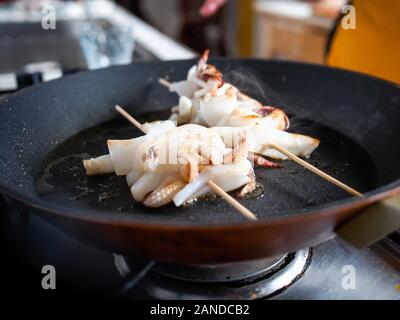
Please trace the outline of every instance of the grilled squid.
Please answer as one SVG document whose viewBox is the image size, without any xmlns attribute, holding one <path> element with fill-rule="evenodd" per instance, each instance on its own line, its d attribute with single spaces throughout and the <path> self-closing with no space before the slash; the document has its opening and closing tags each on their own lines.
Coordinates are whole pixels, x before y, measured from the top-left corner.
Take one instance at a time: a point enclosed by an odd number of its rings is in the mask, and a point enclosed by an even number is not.
<svg viewBox="0 0 400 320">
<path fill-rule="evenodd" d="M 257 124 L 263 124 L 276 129 L 285 130 L 289 128 L 289 120 L 284 111 L 278 108 L 263 105 L 258 101 L 241 92 L 233 85 L 224 81 L 221 72 L 213 65 L 207 64 L 208 56 L 208 49 L 200 59 L 197 65 L 193 66 L 188 72 L 186 80 L 171 83 L 169 87 L 171 92 L 176 92 L 180 97 L 179 104 L 172 109 L 172 114 L 170 119 L 177 121 L 178 125 L 190 123 L 195 123 L 209 127 L 216 126 L 251 126 Z"/>
<path fill-rule="evenodd" d="M 214 127 L 209 130 L 215 131 L 223 140 L 227 147 L 233 147 L 232 141 L 234 136 L 237 135 L 236 131 L 238 130 L 247 132 L 246 133 L 248 144 L 248 151 L 252 153 L 252 154 L 263 155 L 274 159 L 283 160 L 287 159 L 287 157 L 269 146 L 272 144 L 276 144 L 296 155 L 308 158 L 315 149 L 319 146 L 320 142 L 318 139 L 313 138 L 303 135 L 295 134 L 261 125 L 257 125 L 252 127 Z"/>
<path fill-rule="evenodd" d="M 167 155 L 175 152 L 175 158 L 185 161 L 192 158 L 205 164 L 209 161 L 214 164 L 220 163 L 223 156 L 226 161 L 230 154 L 223 148 L 234 148 L 236 140 L 245 132 L 246 138 L 246 147 L 249 152 L 249 159 L 257 165 L 268 167 L 278 167 L 277 165 L 259 156 L 261 155 L 280 160 L 287 159 L 283 154 L 268 146 L 273 143 L 283 147 L 298 156 L 309 157 L 321 142 L 317 139 L 302 135 L 285 132 L 262 124 L 248 127 L 216 127 L 208 129 L 197 125 L 186 125 L 176 128 L 174 123 L 168 120 L 142 125 L 146 128 L 151 128 L 148 134 L 138 138 L 127 140 L 107 140 L 109 154 L 83 161 L 87 175 L 106 174 L 114 172 L 118 175 L 126 175 L 129 187 L 145 172 L 155 168 L 160 160 L 165 163 Z M 180 154 L 170 148 L 178 143 L 166 145 L 167 141 L 176 141 L 179 135 Z"/>
<path fill-rule="evenodd" d="M 133 198 L 149 207 L 158 207 L 174 201 L 177 206 L 187 201 L 210 191 L 204 188 L 205 177 L 215 179 L 226 192 L 243 187 L 240 193 L 244 194 L 252 190 L 251 186 L 256 179 L 250 162 L 246 159 L 248 155 L 248 145 L 246 132 L 242 130 L 235 130 L 232 134 L 231 148 L 227 148 L 220 135 L 213 130 L 197 125 L 191 124 L 170 128 L 168 123 L 159 122 L 154 124 L 147 124 L 148 134 L 138 138 L 127 140 L 111 140 L 107 141 L 110 154 L 86 160 L 83 163 L 88 175 L 109 173 L 113 171 L 118 175 L 125 175 Z M 186 200 L 175 201 L 174 199 L 182 190 Z M 202 186 L 190 192 L 190 186 L 194 185 Z M 152 132 L 163 133 L 156 135 Z M 232 177 L 228 176 L 232 173 Z"/>
<path fill-rule="evenodd" d="M 210 179 L 225 191 L 231 191 L 247 185 L 255 180 L 254 172 L 250 161 L 245 158 L 241 157 L 235 163 L 223 165 L 208 166 L 202 171 L 196 180 L 188 184 L 176 194 L 173 200 L 176 206 L 179 206 L 188 201 L 206 194 L 212 192 L 211 188 L 206 184 Z"/>
</svg>

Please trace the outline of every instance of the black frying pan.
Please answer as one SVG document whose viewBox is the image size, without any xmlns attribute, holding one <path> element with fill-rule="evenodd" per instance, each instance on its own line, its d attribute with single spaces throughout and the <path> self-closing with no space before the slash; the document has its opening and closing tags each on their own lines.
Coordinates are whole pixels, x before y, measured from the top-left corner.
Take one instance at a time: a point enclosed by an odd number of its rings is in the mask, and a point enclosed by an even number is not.
<svg viewBox="0 0 400 320">
<path fill-rule="evenodd" d="M 257 258 L 291 251 L 318 243 L 331 237 L 336 227 L 348 220 L 366 206 L 400 192 L 400 88 L 387 82 L 358 74 L 317 66 L 295 63 L 254 60 L 216 60 L 215 64 L 223 71 L 226 79 L 267 104 L 281 107 L 289 114 L 292 124 L 291 131 L 310 135 L 321 139 L 321 146 L 313 153 L 310 162 L 367 195 L 365 199 L 354 198 L 291 161 L 282 162 L 284 169 L 257 169 L 258 192 L 241 202 L 259 216 L 259 222 L 248 222 L 221 199 L 199 201 L 187 207 L 179 208 L 169 205 L 159 209 L 146 208 L 132 199 L 124 178 L 114 176 L 86 177 L 81 164 L 82 158 L 107 153 L 106 140 L 110 138 L 130 138 L 141 134 L 118 115 L 113 110 L 114 104 L 120 104 L 141 121 L 168 118 L 169 108 L 177 103 L 177 97 L 156 83 L 159 77 L 168 77 L 172 80 L 183 79 L 194 61 L 140 63 L 77 74 L 26 89 L 0 102 L 1 137 L 0 188 L 3 193 L 31 207 L 57 227 L 78 238 L 110 251 L 143 256 L 160 261 L 188 263 L 215 263 Z"/>
</svg>

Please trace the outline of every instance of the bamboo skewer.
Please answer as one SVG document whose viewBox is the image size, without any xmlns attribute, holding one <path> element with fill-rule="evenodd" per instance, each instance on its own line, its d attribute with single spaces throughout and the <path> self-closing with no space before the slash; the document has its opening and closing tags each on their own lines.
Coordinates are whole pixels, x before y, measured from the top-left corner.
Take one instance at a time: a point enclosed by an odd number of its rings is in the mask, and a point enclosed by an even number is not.
<svg viewBox="0 0 400 320">
<path fill-rule="evenodd" d="M 158 80 L 160 84 L 168 88 L 170 87 L 171 83 L 171 82 L 163 78 L 159 78 L 159 80 Z"/>
<path fill-rule="evenodd" d="M 212 181 L 210 179 L 207 183 L 209 187 L 219 195 L 230 204 L 240 213 L 246 218 L 254 221 L 258 220 L 255 214 L 245 207 L 239 202 L 231 196 L 216 184 Z"/>
<path fill-rule="evenodd" d="M 364 195 L 356 190 L 338 180 L 312 165 L 305 161 L 300 158 L 284 148 L 281 147 L 275 144 L 270 143 L 268 146 L 273 148 L 286 156 L 290 159 L 301 165 L 307 169 L 333 184 L 343 189 L 349 193 L 355 196 L 362 197 L 364 197 Z"/>
<path fill-rule="evenodd" d="M 241 214 L 246 218 L 253 221 L 258 220 L 255 214 L 250 211 L 216 184 L 212 181 L 210 179 L 207 183 L 210 188 L 230 204 Z M 119 113 L 135 126 L 144 133 L 142 128 L 142 124 L 139 122 L 121 107 L 117 105 L 114 109 Z"/>
<path fill-rule="evenodd" d="M 140 122 L 139 122 L 134 118 L 127 112 L 121 107 L 118 105 L 116 105 L 115 108 L 115 110 L 119 113 L 135 126 L 140 130 L 143 132 L 142 126 Z"/>
</svg>

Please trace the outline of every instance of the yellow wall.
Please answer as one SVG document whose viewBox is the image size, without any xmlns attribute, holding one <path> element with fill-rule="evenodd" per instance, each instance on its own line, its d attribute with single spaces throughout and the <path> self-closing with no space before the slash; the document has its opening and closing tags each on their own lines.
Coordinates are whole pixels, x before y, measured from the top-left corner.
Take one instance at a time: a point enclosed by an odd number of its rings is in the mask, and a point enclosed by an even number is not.
<svg viewBox="0 0 400 320">
<path fill-rule="evenodd" d="M 395 82 L 400 83 L 400 0 L 353 0 L 353 4 L 356 10 L 356 30 L 344 29 L 339 25 L 332 43 L 332 47 L 327 59 L 327 65 L 340 67 L 373 75 Z"/>
<path fill-rule="evenodd" d="M 251 55 L 252 41 L 252 0 L 238 0 L 238 21 L 239 19 L 238 32 L 239 55 L 245 57 Z"/>
</svg>

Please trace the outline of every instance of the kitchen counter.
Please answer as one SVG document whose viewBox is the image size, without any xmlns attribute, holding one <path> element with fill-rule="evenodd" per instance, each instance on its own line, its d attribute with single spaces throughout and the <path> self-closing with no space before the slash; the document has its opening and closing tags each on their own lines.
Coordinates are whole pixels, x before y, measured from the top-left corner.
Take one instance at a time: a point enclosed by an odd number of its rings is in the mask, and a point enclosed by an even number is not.
<svg viewBox="0 0 400 320">
<path fill-rule="evenodd" d="M 189 59 L 195 57 L 196 53 L 192 50 L 178 43 L 172 39 L 166 36 L 148 24 L 136 17 L 120 6 L 108 0 L 97 0 L 90 2 L 89 10 L 92 19 L 103 19 L 112 23 L 129 27 L 136 42 L 142 47 L 153 54 L 157 59 L 162 60 Z M 44 15 L 41 10 L 25 12 L 17 11 L 12 5 L 2 5 L 0 8 L 0 23 L 10 23 L 35 22 L 40 23 Z M 65 21 L 84 20 L 88 17 L 82 5 L 78 3 L 66 2 L 57 7 L 56 14 L 57 21 Z M 42 31 L 52 32 L 51 29 Z"/>
</svg>

